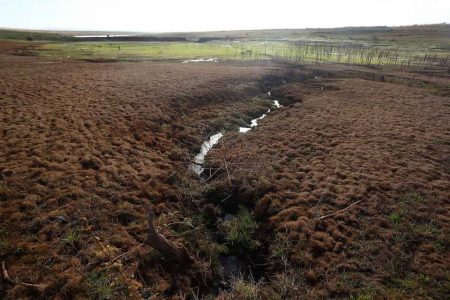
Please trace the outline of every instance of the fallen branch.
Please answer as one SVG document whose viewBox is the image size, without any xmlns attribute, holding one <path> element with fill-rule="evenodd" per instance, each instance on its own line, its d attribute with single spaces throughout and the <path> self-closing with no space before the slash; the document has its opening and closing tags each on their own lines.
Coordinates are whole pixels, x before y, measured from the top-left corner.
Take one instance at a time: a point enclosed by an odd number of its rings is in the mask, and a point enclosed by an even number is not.
<svg viewBox="0 0 450 300">
<path fill-rule="evenodd" d="M 154 215 L 153 211 L 149 205 L 146 205 L 145 207 L 147 214 L 148 229 L 147 236 L 144 243 L 152 247 L 168 258 L 173 259 L 180 265 L 185 266 L 192 265 L 193 261 L 185 248 L 179 248 L 169 241 L 162 235 L 156 232 L 154 224 Z"/>
<path fill-rule="evenodd" d="M 332 216 L 343 212 L 347 210 L 353 206 L 357 204 L 362 201 L 362 200 L 363 199 L 359 200 L 350 205 L 345 208 L 333 213 L 330 213 L 330 214 L 319 217 L 320 220 L 323 220 L 324 219 Z"/>
<path fill-rule="evenodd" d="M 139 248 L 144 245 L 144 242 L 140 244 L 128 251 L 117 256 L 105 264 L 106 265 L 110 265 L 115 261 L 129 254 L 130 254 Z"/>
<path fill-rule="evenodd" d="M 212 174 L 211 171 L 214 169 L 212 168 L 205 168 L 205 170 L 209 170 L 210 174 L 210 176 L 202 181 L 206 181 L 205 182 L 209 180 L 217 174 L 222 168 L 222 167 L 219 168 L 215 168 L 215 170 Z"/>
<path fill-rule="evenodd" d="M 2 261 L 2 270 L 3 276 L 6 281 L 10 282 L 12 281 L 7 271 L 5 261 Z"/>
<path fill-rule="evenodd" d="M 228 169 L 226 160 L 224 158 L 224 162 L 225 170 L 226 170 L 229 183 L 231 184 L 231 179 Z"/>
<path fill-rule="evenodd" d="M 5 281 L 15 284 L 19 284 L 25 286 L 39 288 L 41 288 L 45 285 L 40 284 L 36 284 L 26 283 L 15 280 L 12 279 L 9 275 L 7 270 L 5 261 L 2 261 L 2 271 Z"/>
</svg>

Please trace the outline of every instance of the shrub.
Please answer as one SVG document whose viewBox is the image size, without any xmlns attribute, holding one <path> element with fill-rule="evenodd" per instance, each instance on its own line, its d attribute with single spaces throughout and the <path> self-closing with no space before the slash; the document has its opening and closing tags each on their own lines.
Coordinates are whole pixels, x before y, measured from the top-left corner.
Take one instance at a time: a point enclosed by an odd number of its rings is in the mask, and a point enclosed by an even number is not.
<svg viewBox="0 0 450 300">
<path fill-rule="evenodd" d="M 403 192 L 400 196 L 400 202 L 419 202 L 421 203 L 425 201 L 425 198 L 423 194 L 419 192 L 411 190 Z"/>
<path fill-rule="evenodd" d="M 242 252 L 249 249 L 255 249 L 259 246 L 259 242 L 253 239 L 254 234 L 258 227 L 256 222 L 250 212 L 244 207 L 240 207 L 236 217 L 233 218 L 222 223 L 222 227 L 225 233 L 225 239 L 230 245 Z"/>
<path fill-rule="evenodd" d="M 400 222 L 403 214 L 400 212 L 392 212 L 388 217 L 389 220 L 395 224 L 401 223 Z"/>
<path fill-rule="evenodd" d="M 72 244 L 72 245 L 77 242 L 80 236 L 78 229 L 74 230 L 69 230 L 66 235 L 62 238 L 62 241 L 66 244 Z"/>
<path fill-rule="evenodd" d="M 248 281 L 244 280 L 245 279 L 241 276 L 234 278 L 231 282 L 231 289 L 230 293 L 231 295 L 230 299 L 239 299 L 246 300 L 261 299 L 260 294 L 261 282 L 255 282 L 252 278 Z"/>
<path fill-rule="evenodd" d="M 110 299 L 113 295 L 114 290 L 111 286 L 111 282 L 105 272 L 93 270 L 88 274 L 87 279 L 89 284 L 91 288 L 91 296 L 93 296 L 93 298 L 102 300 L 105 299 Z"/>
<path fill-rule="evenodd" d="M 219 244 L 211 241 L 202 239 L 198 241 L 198 246 L 197 244 L 198 249 L 205 258 L 206 256 L 207 260 L 209 260 L 211 268 L 213 272 L 218 273 L 222 267 L 220 261 L 220 257 L 228 253 L 228 248 L 224 245 Z"/>
<path fill-rule="evenodd" d="M 273 267 L 276 268 L 281 265 L 286 271 L 289 265 L 289 252 L 292 245 L 291 241 L 288 239 L 287 234 L 283 233 L 277 233 L 276 237 L 272 242 L 269 248 L 270 254 L 269 260 Z"/>
<path fill-rule="evenodd" d="M 298 291 L 299 287 L 301 284 L 298 279 L 294 275 L 294 273 L 290 272 L 285 272 L 278 274 L 273 278 L 271 282 L 273 285 L 273 289 L 274 295 L 271 295 L 273 299 L 295 299 L 295 295 Z"/>
</svg>

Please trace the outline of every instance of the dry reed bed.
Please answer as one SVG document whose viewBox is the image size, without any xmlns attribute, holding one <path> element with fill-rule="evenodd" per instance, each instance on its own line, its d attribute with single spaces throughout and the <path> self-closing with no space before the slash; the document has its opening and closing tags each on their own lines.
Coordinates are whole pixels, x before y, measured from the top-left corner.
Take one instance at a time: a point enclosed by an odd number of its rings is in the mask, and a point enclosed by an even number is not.
<svg viewBox="0 0 450 300">
<path fill-rule="evenodd" d="M 431 95 L 428 90 L 396 84 L 355 79 L 343 79 L 323 66 L 322 74 L 333 79 L 313 79 L 300 83 L 286 84 L 271 93 L 292 104 L 273 113 L 250 132 L 225 138 L 208 158 L 212 167 L 224 167 L 225 161 L 228 169 L 215 178 L 215 184 L 225 194 L 232 195 L 230 200 L 252 207 L 263 228 L 277 232 L 289 246 L 289 271 L 281 270 L 278 274 L 291 274 L 289 278 L 297 283 L 290 297 L 315 299 L 356 295 L 371 297 L 396 295 L 400 297 L 443 297 L 448 289 L 450 209 L 450 138 L 449 131 L 450 109 L 448 96 Z M 268 286 L 276 286 L 280 280 L 277 276 Z M 273 245 L 276 239 L 269 242 Z"/>
</svg>

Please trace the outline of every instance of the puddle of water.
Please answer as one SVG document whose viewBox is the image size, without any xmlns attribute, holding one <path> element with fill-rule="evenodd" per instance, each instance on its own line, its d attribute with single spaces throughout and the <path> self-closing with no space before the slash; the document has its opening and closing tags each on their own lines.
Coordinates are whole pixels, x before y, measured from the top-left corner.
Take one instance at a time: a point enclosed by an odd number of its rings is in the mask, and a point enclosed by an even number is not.
<svg viewBox="0 0 450 300">
<path fill-rule="evenodd" d="M 73 37 L 78 38 L 98 38 L 115 37 L 127 37 L 132 35 L 78 35 Z"/>
<path fill-rule="evenodd" d="M 236 217 L 235 215 L 230 213 L 226 213 L 224 216 L 223 221 L 229 221 L 235 219 Z"/>
<path fill-rule="evenodd" d="M 263 114 L 263 115 L 257 118 L 252 120 L 251 123 L 250 127 L 255 127 L 259 124 L 257 124 L 258 120 L 261 120 L 267 116 L 267 114 Z M 269 109 L 267 113 L 271 112 L 270 111 L 270 109 Z"/>
<path fill-rule="evenodd" d="M 219 60 L 218 58 L 200 58 L 198 59 L 185 60 L 181 62 L 183 63 L 189 63 L 206 62 L 212 62 L 216 63 L 220 61 Z"/>
<path fill-rule="evenodd" d="M 271 110 L 269 108 L 268 111 L 266 113 L 259 117 L 255 119 L 251 120 L 251 122 L 250 127 L 239 127 L 239 132 L 241 133 L 245 133 L 251 130 L 252 128 L 257 126 L 258 124 L 257 122 L 262 119 L 266 117 L 268 113 L 270 113 Z M 274 100 L 273 105 L 277 108 L 283 107 L 282 106 L 278 100 Z M 270 91 L 266 94 L 270 95 Z"/>
<path fill-rule="evenodd" d="M 252 128 L 257 126 L 258 124 L 257 125 L 258 120 L 260 120 L 266 117 L 267 115 L 268 114 L 263 114 L 263 115 L 259 117 L 252 120 L 251 121 L 250 128 L 248 127 L 240 127 L 239 130 L 240 133 L 244 133 L 250 131 L 251 129 Z M 271 112 L 270 111 L 270 109 L 269 109 L 267 113 Z"/>
<path fill-rule="evenodd" d="M 246 267 L 244 261 L 240 258 L 236 256 L 230 255 L 226 256 L 223 256 L 219 258 L 221 264 L 222 274 L 224 278 L 225 279 L 229 279 L 237 276 L 242 275 L 242 274 Z"/>
<path fill-rule="evenodd" d="M 241 133 L 245 133 L 251 130 L 251 128 L 245 127 L 239 127 L 239 132 Z"/>
<path fill-rule="evenodd" d="M 284 106 L 280 104 L 278 100 L 274 100 L 274 106 L 275 104 L 276 108 L 280 108 Z"/>
<path fill-rule="evenodd" d="M 199 175 L 205 170 L 202 166 L 204 162 L 205 158 L 205 157 L 212 147 L 219 142 L 219 141 L 223 135 L 223 134 L 219 132 L 219 133 L 213 135 L 206 141 L 202 144 L 200 152 L 194 157 L 194 163 L 190 164 L 189 168 L 195 173 Z"/>
</svg>

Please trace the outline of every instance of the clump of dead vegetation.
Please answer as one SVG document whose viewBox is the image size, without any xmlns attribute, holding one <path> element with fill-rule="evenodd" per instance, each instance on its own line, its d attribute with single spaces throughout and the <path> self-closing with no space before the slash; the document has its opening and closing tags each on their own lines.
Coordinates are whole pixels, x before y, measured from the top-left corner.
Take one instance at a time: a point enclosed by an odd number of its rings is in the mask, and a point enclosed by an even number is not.
<svg viewBox="0 0 450 300">
<path fill-rule="evenodd" d="M 441 98 L 417 88 L 383 82 L 377 74 L 368 80 L 341 78 L 333 72 L 303 70 L 288 76 L 273 76 L 266 82 L 233 87 L 238 82 L 255 80 L 262 76 L 260 69 L 243 71 L 221 65 L 216 71 L 200 66 L 192 67 L 206 78 L 191 84 L 192 68 L 159 65 L 150 67 L 105 65 L 99 67 L 104 80 L 97 80 L 99 69 L 74 63 L 76 68 L 53 66 L 38 76 L 43 83 L 39 91 L 11 69 L 4 72 L 15 80 L 5 88 L 6 97 L 17 100 L 5 102 L 1 146 L 9 150 L 1 157 L 0 204 L 0 250 L 4 280 L 0 286 L 10 299 L 25 297 L 88 297 L 96 299 L 154 298 L 297 299 L 302 297 L 367 299 L 397 295 L 401 297 L 442 297 L 446 292 L 448 228 L 445 220 L 448 172 L 430 162 L 440 161 L 448 146 L 445 142 L 445 107 Z M 204 138 L 223 128 L 232 130 L 252 117 L 253 106 L 264 111 L 269 103 L 263 95 L 269 88 L 285 107 L 262 121 L 259 127 L 244 135 L 232 132 L 209 154 L 206 175 L 200 178 L 188 171 L 188 166 Z M 178 86 L 162 95 L 151 87 L 140 90 L 142 78 L 153 78 L 165 69 L 176 76 L 168 82 L 155 82 L 154 86 Z M 52 74 L 60 72 L 62 80 L 76 86 L 75 92 L 51 83 Z M 22 91 L 29 91 L 37 102 L 43 92 L 47 106 L 31 107 Z M 222 84 L 225 76 L 230 86 L 224 90 Z M 28 70 L 29 65 L 19 65 L 14 68 Z M 120 91 L 127 91 L 127 97 L 117 97 Z M 119 75 L 109 70 L 123 67 Z M 302 82 L 288 81 L 291 75 Z M 140 92 L 130 90 L 130 84 Z"/>
<path fill-rule="evenodd" d="M 444 117 L 436 111 L 443 108 L 441 99 L 425 90 L 414 90 L 418 95 L 414 96 L 408 85 L 376 84 L 354 79 L 341 82 L 332 79 L 334 75 L 330 73 L 326 81 L 316 77 L 314 85 L 294 83 L 285 85 L 274 91 L 287 94 L 291 103 L 288 111 L 278 111 L 275 118 L 268 118 L 261 127 L 245 136 L 239 136 L 224 144 L 219 144 L 209 158 L 210 166 L 220 170 L 215 176 L 215 186 L 222 193 L 214 192 L 228 205 L 244 203 L 253 210 L 257 217 L 272 234 L 269 239 L 266 274 L 296 274 L 297 289 L 291 299 L 312 292 L 315 298 L 337 298 L 372 299 L 394 295 L 407 298 L 442 297 L 447 286 L 445 267 L 448 263 L 442 255 L 448 251 L 443 233 L 447 231 L 442 208 L 449 188 L 443 183 L 448 176 L 440 167 L 420 160 L 414 151 L 440 156 L 443 143 L 432 142 L 432 136 L 405 138 L 400 132 L 417 130 L 425 132 L 415 126 L 418 116 L 414 113 L 404 115 L 405 122 L 416 129 L 399 125 L 391 129 L 389 138 L 377 131 L 379 126 L 389 127 L 391 113 L 403 111 L 407 102 L 394 98 L 397 93 L 408 95 L 418 112 L 423 105 L 422 97 L 427 98 L 436 110 L 427 111 L 436 118 L 433 124 L 427 122 L 430 132 L 442 132 Z M 377 86 L 379 98 L 360 102 L 359 98 Z M 277 282 L 268 276 L 264 282 L 255 281 L 260 285 L 259 291 L 277 286 Z M 368 160 L 378 161 L 380 157 L 391 162 L 390 166 L 369 164 Z M 377 129 L 367 124 L 367 120 L 376 117 L 379 123 Z M 335 118 L 338 111 L 344 123 L 337 124 Z M 391 150 L 390 142 L 404 145 Z M 298 94 L 301 90 L 302 98 L 296 99 L 289 94 Z M 316 88 L 327 85 L 337 86 L 329 89 Z M 352 87 L 358 81 L 359 91 Z"/>
</svg>

